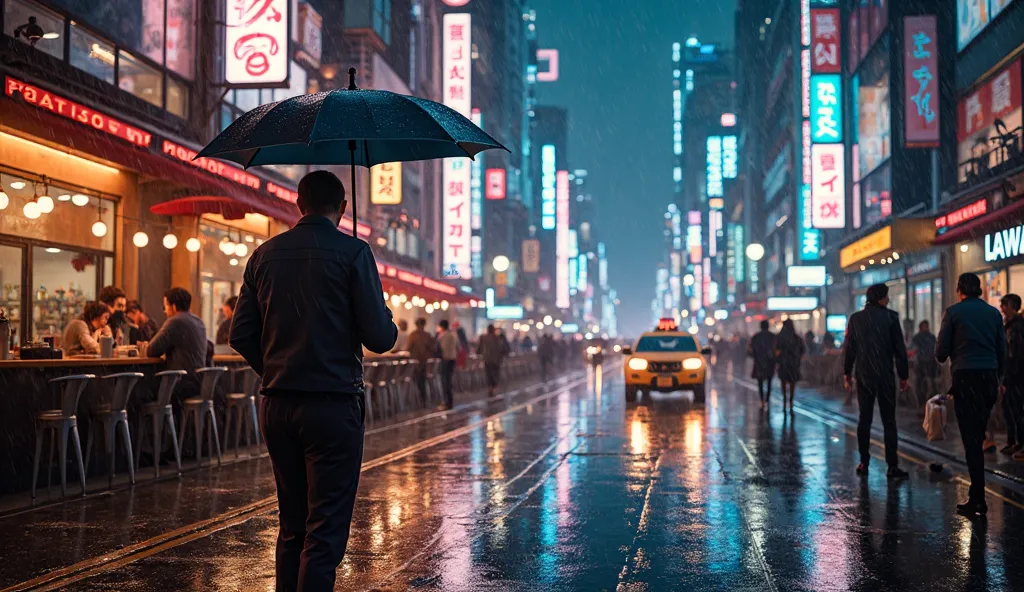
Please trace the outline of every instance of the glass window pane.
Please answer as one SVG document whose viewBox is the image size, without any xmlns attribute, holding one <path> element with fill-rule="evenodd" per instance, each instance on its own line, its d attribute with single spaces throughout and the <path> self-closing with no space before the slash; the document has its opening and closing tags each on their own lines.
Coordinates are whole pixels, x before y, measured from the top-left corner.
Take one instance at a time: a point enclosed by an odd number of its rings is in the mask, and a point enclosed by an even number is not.
<svg viewBox="0 0 1024 592">
<path fill-rule="evenodd" d="M 114 85 L 114 64 L 115 60 L 114 47 L 78 26 L 72 25 L 71 32 L 70 61 L 71 65 L 109 83 Z"/>
<path fill-rule="evenodd" d="M 273 92 L 273 101 L 279 101 L 306 94 L 307 82 L 307 75 L 306 70 L 294 61 L 290 63 L 290 77 L 288 89 L 275 89 Z"/>
<path fill-rule="evenodd" d="M 0 306 L 5 312 L 13 332 L 19 333 L 16 337 L 15 344 L 20 345 L 20 330 L 22 304 L 21 300 L 22 278 L 22 262 L 23 252 L 21 248 L 4 245 L 0 245 Z M 0 347 L 4 347 L 10 344 L 0 343 Z"/>
<path fill-rule="evenodd" d="M 34 44 L 35 48 L 59 59 L 63 59 L 64 51 L 64 21 L 62 17 L 42 7 L 35 3 L 24 0 L 7 0 L 4 4 L 4 33 L 26 44 L 31 43 L 30 37 L 41 34 Z M 39 29 L 30 30 L 30 18 L 34 18 Z"/>
<path fill-rule="evenodd" d="M 57 242 L 94 250 L 114 252 L 114 213 L 115 203 L 109 200 L 99 200 L 94 196 L 54 185 L 46 185 L 5 173 L 0 175 L 0 183 L 9 200 L 8 207 L 0 213 L 0 233 L 23 238 Z M 35 217 L 29 218 L 24 215 L 25 206 L 36 196 L 45 194 L 53 200 L 53 210 L 49 213 L 34 212 Z M 106 232 L 96 237 L 93 227 L 97 221 L 103 221 Z M 102 214 L 98 209 L 102 202 Z"/>
<path fill-rule="evenodd" d="M 169 69 L 189 80 L 194 78 L 195 53 L 194 55 L 196 22 L 195 0 L 167 0 L 166 65 Z"/>
<path fill-rule="evenodd" d="M 114 271 L 114 258 L 110 256 L 103 256 L 103 275 L 101 281 L 102 285 L 111 285 L 115 284 Z"/>
<path fill-rule="evenodd" d="M 235 105 L 244 112 L 249 111 L 259 106 L 260 102 L 260 94 L 258 89 L 250 89 L 248 90 L 237 90 L 236 92 Z"/>
<path fill-rule="evenodd" d="M 120 51 L 119 76 L 119 87 L 124 90 L 158 107 L 163 107 L 163 76 L 161 71 L 146 64 L 125 51 Z"/>
<path fill-rule="evenodd" d="M 941 325 L 941 320 L 944 313 L 945 307 L 943 299 L 943 290 L 942 279 L 935 279 L 933 282 L 933 300 L 934 298 L 932 324 L 936 333 Z"/>
<path fill-rule="evenodd" d="M 167 76 L 167 87 L 166 108 L 169 112 L 182 118 L 187 118 L 188 110 L 188 87 L 174 80 L 171 76 Z"/>
<path fill-rule="evenodd" d="M 86 303 L 96 299 L 97 289 L 96 283 L 98 258 L 94 255 L 58 248 L 34 247 L 32 251 L 32 328 L 32 340 L 37 341 L 44 337 L 53 336 L 59 338 L 68 322 L 81 314 Z"/>
<path fill-rule="evenodd" d="M 1002 297 L 1007 293 L 1006 278 L 1006 274 L 1005 270 L 998 270 L 980 274 L 982 282 L 983 299 L 993 306 L 998 308 Z"/>
<path fill-rule="evenodd" d="M 155 62 L 162 65 L 164 61 L 164 26 L 165 4 L 164 0 L 142 0 L 142 31 L 140 44 L 134 48 Z"/>
<path fill-rule="evenodd" d="M 220 130 L 222 131 L 228 127 L 234 120 L 233 112 L 230 106 L 222 103 L 220 111 Z"/>
</svg>

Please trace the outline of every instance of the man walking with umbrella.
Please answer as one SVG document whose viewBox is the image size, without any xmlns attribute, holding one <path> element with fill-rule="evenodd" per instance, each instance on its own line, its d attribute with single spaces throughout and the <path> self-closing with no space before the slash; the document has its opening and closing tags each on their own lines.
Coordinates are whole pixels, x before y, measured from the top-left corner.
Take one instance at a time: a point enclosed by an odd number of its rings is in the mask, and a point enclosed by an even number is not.
<svg viewBox="0 0 1024 592">
<path fill-rule="evenodd" d="M 876 399 L 884 429 L 885 454 L 888 467 L 887 476 L 891 479 L 903 479 L 910 475 L 898 467 L 896 411 L 896 384 L 893 372 L 894 362 L 901 391 L 907 391 L 909 366 L 905 343 L 897 312 L 888 309 L 888 287 L 884 284 L 876 284 L 868 287 L 866 308 L 851 315 L 848 323 L 844 364 L 844 381 L 847 391 L 851 389 L 855 377 L 859 408 L 859 419 L 857 433 L 861 461 L 856 470 L 859 475 L 867 475 L 870 461 L 871 429 Z"/>
<path fill-rule="evenodd" d="M 362 348 L 382 354 L 393 348 L 398 333 L 382 297 L 383 289 L 369 245 L 337 230 L 346 205 L 344 186 L 336 176 L 324 170 L 306 174 L 299 184 L 297 204 L 303 216 L 295 227 L 267 241 L 255 251 L 247 264 L 230 332 L 230 344 L 262 378 L 263 404 L 259 414 L 262 430 L 274 468 L 280 511 L 276 558 L 276 588 L 280 591 L 333 591 L 337 570 L 346 549 L 361 465 L 365 414 L 363 397 Z"/>
</svg>

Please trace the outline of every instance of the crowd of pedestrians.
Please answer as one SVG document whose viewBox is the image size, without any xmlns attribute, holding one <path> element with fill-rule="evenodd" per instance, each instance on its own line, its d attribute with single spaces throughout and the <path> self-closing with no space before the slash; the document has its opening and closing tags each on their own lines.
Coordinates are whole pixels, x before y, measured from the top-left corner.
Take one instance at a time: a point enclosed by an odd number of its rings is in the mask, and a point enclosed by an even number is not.
<svg viewBox="0 0 1024 592">
<path fill-rule="evenodd" d="M 769 406 L 773 379 L 777 374 L 782 386 L 783 408 L 793 410 L 796 383 L 802 378 L 800 370 L 803 357 L 807 354 L 808 346 L 805 342 L 806 337 L 802 337 L 796 333 L 795 326 L 792 320 L 787 319 L 783 324 L 781 331 L 777 335 L 771 332 L 769 322 L 765 320 L 760 323 L 760 331 L 751 338 L 746 353 L 753 360 L 751 377 L 758 382 L 758 389 L 762 411 Z"/>
</svg>

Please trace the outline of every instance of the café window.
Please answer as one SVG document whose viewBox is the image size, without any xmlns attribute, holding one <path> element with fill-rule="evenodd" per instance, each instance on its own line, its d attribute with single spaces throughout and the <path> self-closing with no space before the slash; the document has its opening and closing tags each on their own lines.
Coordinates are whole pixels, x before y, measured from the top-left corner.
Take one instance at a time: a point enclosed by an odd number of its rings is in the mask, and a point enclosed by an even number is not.
<svg viewBox="0 0 1024 592">
<path fill-rule="evenodd" d="M 269 237 L 269 220 L 264 216 L 249 213 L 245 219 L 226 223 L 214 216 L 205 216 L 199 225 L 200 251 L 200 270 L 201 290 L 200 315 L 206 327 L 209 339 L 214 340 L 219 325 L 225 320 L 221 308 L 228 298 L 239 293 L 245 267 L 254 250 Z"/>
<path fill-rule="evenodd" d="M 163 107 L 163 76 L 162 72 L 137 59 L 129 53 L 123 50 L 119 52 L 118 81 L 120 88 L 158 107 Z"/>
<path fill-rule="evenodd" d="M 5 0 L 3 13 L 4 33 L 26 44 L 30 44 L 29 32 L 30 19 L 34 18 L 37 26 L 41 29 L 42 37 L 35 42 L 34 47 L 58 59 L 64 59 L 64 21 L 63 17 L 33 2 L 25 0 Z"/>
<path fill-rule="evenodd" d="M 188 108 L 188 88 L 184 85 L 174 80 L 173 77 L 167 76 L 166 108 L 168 112 L 182 118 L 187 118 Z"/>
<path fill-rule="evenodd" d="M 888 35 L 886 35 L 861 67 L 855 88 L 857 93 L 855 101 L 856 107 L 858 159 L 858 169 L 855 179 L 865 177 L 888 160 L 891 153 L 891 112 L 889 90 L 889 68 Z"/>
<path fill-rule="evenodd" d="M 110 84 L 114 84 L 115 72 L 115 59 L 114 46 L 76 25 L 72 23 L 71 30 L 70 61 L 71 65 L 92 75 Z"/>
<path fill-rule="evenodd" d="M 887 163 L 872 173 L 860 183 L 862 207 L 862 219 L 864 224 L 869 226 L 886 218 L 892 214 L 891 188 L 891 166 Z"/>
</svg>

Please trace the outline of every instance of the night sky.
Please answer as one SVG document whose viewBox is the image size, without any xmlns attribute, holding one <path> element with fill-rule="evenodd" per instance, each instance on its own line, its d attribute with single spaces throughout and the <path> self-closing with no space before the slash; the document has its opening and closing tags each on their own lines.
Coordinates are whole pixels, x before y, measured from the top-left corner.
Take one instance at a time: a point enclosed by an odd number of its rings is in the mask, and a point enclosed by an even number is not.
<svg viewBox="0 0 1024 592">
<path fill-rule="evenodd" d="M 590 191 L 598 205 L 596 227 L 608 250 L 610 283 L 620 296 L 619 332 L 633 338 L 650 327 L 650 304 L 654 295 L 656 266 L 661 257 L 663 214 L 672 197 L 671 110 L 671 44 L 691 36 L 732 48 L 735 0 L 531 0 L 530 6 L 536 10 L 539 47 L 560 50 L 560 78 L 558 82 L 538 84 L 539 103 L 568 107 L 570 114 L 569 167 L 587 169 Z"/>
</svg>

